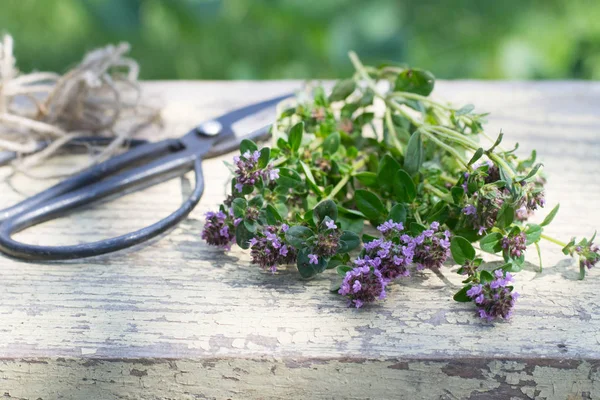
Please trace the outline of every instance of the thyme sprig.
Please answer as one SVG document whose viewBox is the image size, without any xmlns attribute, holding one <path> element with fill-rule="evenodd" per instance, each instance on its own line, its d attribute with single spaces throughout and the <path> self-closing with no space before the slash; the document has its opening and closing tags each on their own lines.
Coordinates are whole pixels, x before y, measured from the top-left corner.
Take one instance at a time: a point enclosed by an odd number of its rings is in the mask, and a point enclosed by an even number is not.
<svg viewBox="0 0 600 400">
<path fill-rule="evenodd" d="M 481 318 L 489 321 L 509 318 L 518 295 L 511 284 L 515 273 L 521 271 L 532 246 L 540 253 L 539 241 L 544 239 L 561 246 L 565 254 L 579 257 L 581 277 L 600 260 L 600 249 L 593 244 L 594 237 L 564 243 L 545 234 L 544 229 L 557 214 L 559 206 L 555 206 L 540 225 L 527 222 L 535 211 L 545 206 L 544 187 L 546 181 L 534 150 L 528 158 L 520 158 L 516 153 L 518 146 L 508 151 L 502 147 L 503 133 L 492 139 L 483 130 L 486 114 L 476 112 L 472 104 L 457 108 L 429 98 L 435 86 L 435 77 L 426 70 L 390 65 L 364 66 L 354 52 L 349 54 L 356 71 L 352 78 L 338 81 L 328 96 L 323 87 L 316 87 L 309 97 L 282 111 L 273 127 L 273 146 L 260 149 L 254 142 L 244 140 L 236 157 L 231 195 L 216 213 L 208 213 L 203 235 L 208 243 L 228 247 L 233 240 L 242 248 L 251 250 L 252 262 L 275 273 L 279 265 L 295 263 L 301 277 L 308 278 L 335 268 L 340 278 L 333 289 L 356 307 L 384 298 L 389 284 L 422 269 L 440 269 L 451 255 L 464 278 L 464 287 L 453 296 L 456 301 L 474 303 Z M 472 245 L 477 242 L 481 251 L 499 255 L 505 262 L 500 268 L 490 272 Z M 378 229 L 379 237 L 364 234 L 365 222 Z"/>
</svg>

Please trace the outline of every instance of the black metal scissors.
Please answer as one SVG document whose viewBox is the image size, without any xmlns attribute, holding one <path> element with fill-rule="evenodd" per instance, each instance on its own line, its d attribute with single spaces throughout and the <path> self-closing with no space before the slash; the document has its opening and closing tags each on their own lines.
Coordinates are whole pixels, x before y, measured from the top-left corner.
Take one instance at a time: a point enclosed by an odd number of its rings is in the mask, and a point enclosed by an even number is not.
<svg viewBox="0 0 600 400">
<path fill-rule="evenodd" d="M 168 139 L 158 142 L 141 144 L 126 152 L 81 172 L 44 191 L 0 212 L 0 251 L 17 258 L 32 260 L 59 260 L 89 257 L 103 254 L 129 247 L 150 239 L 174 226 L 189 214 L 199 201 L 204 189 L 202 159 L 214 157 L 237 149 L 242 139 L 262 140 L 270 134 L 270 124 L 240 138 L 235 135 L 233 124 L 265 109 L 272 107 L 291 94 L 281 96 L 235 110 L 212 120 L 203 122 L 179 139 Z M 64 246 L 42 246 L 25 244 L 12 239 L 13 234 L 32 226 L 61 216 L 80 206 L 84 206 L 111 195 L 122 195 L 184 174 L 192 170 L 195 172 L 195 187 L 189 198 L 173 213 L 148 227 L 114 238 L 83 244 Z"/>
</svg>

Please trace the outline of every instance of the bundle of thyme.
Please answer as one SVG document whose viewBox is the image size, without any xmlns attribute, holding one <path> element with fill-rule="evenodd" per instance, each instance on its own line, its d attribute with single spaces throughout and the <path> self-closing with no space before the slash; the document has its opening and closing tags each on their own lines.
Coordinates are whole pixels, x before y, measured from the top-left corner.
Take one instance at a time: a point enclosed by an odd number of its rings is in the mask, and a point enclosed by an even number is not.
<svg viewBox="0 0 600 400">
<path fill-rule="evenodd" d="M 355 307 L 384 298 L 386 287 L 398 279 L 405 279 L 415 271 L 441 268 L 450 256 L 464 277 L 464 287 L 453 296 L 457 302 L 473 302 L 481 318 L 487 320 L 508 319 L 518 295 L 511 284 L 514 274 L 521 270 L 532 246 L 540 256 L 539 240 L 546 239 L 562 247 L 564 253 L 579 258 L 581 280 L 600 259 L 600 251 L 590 238 L 563 243 L 544 234 L 544 227 L 551 223 L 560 206 L 556 205 L 539 225 L 527 222 L 535 211 L 545 206 L 543 175 L 534 150 L 528 158 L 519 158 L 515 151 L 502 148 L 502 132 L 494 141 L 483 132 L 484 114 L 476 113 L 471 104 L 457 109 L 430 99 L 435 79 L 429 71 L 388 65 L 365 67 L 354 53 L 349 54 L 357 73 L 350 79 L 338 81 L 328 96 L 322 87 L 317 87 L 310 98 L 282 112 L 273 126 L 274 146 L 260 148 L 248 139 L 241 143 L 240 154 L 234 158 L 231 194 L 217 212 L 208 213 L 202 237 L 210 244 L 228 248 L 234 242 L 243 249 L 250 249 L 253 263 L 274 273 L 280 265 L 295 264 L 301 277 L 308 278 L 333 268 L 339 275 L 339 284 L 333 289 Z M 477 243 L 481 251 L 501 255 L 506 263 L 493 271 L 485 268 L 472 243 Z M 365 221 L 378 230 L 377 237 L 365 233 Z"/>
</svg>

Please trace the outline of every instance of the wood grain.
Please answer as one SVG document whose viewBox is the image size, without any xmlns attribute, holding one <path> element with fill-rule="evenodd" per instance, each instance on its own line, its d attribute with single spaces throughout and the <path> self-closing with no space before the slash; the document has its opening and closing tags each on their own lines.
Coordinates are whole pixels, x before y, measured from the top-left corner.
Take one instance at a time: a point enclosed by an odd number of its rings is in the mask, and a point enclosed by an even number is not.
<svg viewBox="0 0 600 400">
<path fill-rule="evenodd" d="M 592 270 L 584 282 L 577 281 L 578 267 L 553 244 L 543 243 L 544 271 L 540 274 L 533 263 L 517 276 L 516 290 L 522 294 L 511 322 L 493 325 L 480 322 L 470 305 L 454 303 L 451 298 L 461 280 L 451 264 L 438 275 L 426 272 L 392 286 L 386 302 L 362 310 L 348 309 L 343 301 L 328 291 L 331 276 L 326 274 L 309 281 L 301 281 L 293 267 L 272 276 L 249 264 L 249 255 L 237 249 L 225 254 L 200 241 L 204 212 L 214 208 L 224 199 L 229 173 L 222 161 L 230 159 L 230 155 L 204 162 L 206 189 L 202 202 L 186 221 L 157 240 L 119 253 L 76 262 L 26 263 L 0 257 L 0 394 L 8 398 L 45 399 L 347 398 L 600 399 L 600 271 Z M 436 95 L 460 105 L 473 102 L 480 111 L 491 112 L 487 132 L 493 135 L 503 129 L 507 144 L 518 141 L 522 155 L 536 148 L 548 174 L 547 199 L 549 206 L 561 202 L 561 211 L 546 232 L 567 240 L 572 236 L 589 235 L 600 226 L 600 113 L 600 84 L 563 82 L 537 83 L 457 82 L 440 82 Z M 174 210 L 189 190 L 190 180 L 182 178 L 84 210 L 18 234 L 22 241 L 47 244 L 76 243 L 112 236 L 152 223 Z M 200 121 L 236 107 L 300 88 L 301 82 L 146 82 L 145 93 L 164 105 L 165 128 L 150 133 L 152 140 L 179 136 Z M 0 183 L 0 206 L 9 206 L 49 184 L 21 177 L 10 183 Z M 47 168 L 58 171 L 77 160 L 60 157 Z"/>
</svg>

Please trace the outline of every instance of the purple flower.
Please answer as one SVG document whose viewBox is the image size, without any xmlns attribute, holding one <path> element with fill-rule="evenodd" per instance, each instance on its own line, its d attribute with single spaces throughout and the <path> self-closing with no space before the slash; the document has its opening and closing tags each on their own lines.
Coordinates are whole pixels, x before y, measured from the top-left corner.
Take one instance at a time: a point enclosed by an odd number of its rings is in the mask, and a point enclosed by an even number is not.
<svg viewBox="0 0 600 400">
<path fill-rule="evenodd" d="M 279 169 L 275 168 L 271 168 L 270 165 L 266 170 L 266 175 L 267 175 L 269 180 L 272 181 L 274 181 L 278 179 L 279 177 Z"/>
<path fill-rule="evenodd" d="M 522 256 L 526 249 L 526 236 L 524 232 L 519 233 L 507 236 L 502 239 L 502 248 L 504 252 L 512 258 L 516 259 Z"/>
<path fill-rule="evenodd" d="M 474 206 L 470 204 L 463 208 L 463 213 L 466 215 L 476 215 L 477 213 L 477 208 Z"/>
<path fill-rule="evenodd" d="M 509 273 L 504 273 L 501 269 L 494 271 L 494 279 L 490 282 L 483 284 L 478 284 L 471 287 L 466 293 L 475 303 L 478 308 L 480 318 L 490 321 L 497 319 L 508 319 L 512 313 L 512 309 L 514 305 L 515 301 L 518 297 L 518 293 L 514 292 L 508 285 L 512 282 L 513 276 Z"/>
<path fill-rule="evenodd" d="M 335 255 L 339 249 L 341 233 L 333 222 L 328 220 L 326 224 L 328 228 L 325 232 L 320 232 L 316 237 L 316 239 L 312 249 L 312 253 L 316 255 L 327 259 Z"/>
<path fill-rule="evenodd" d="M 255 151 L 253 152 L 247 151 L 240 156 L 235 156 L 233 160 L 236 167 L 235 174 L 236 181 L 235 188 L 238 192 L 242 192 L 244 186 L 252 187 L 261 179 L 273 181 L 279 178 L 279 169 L 275 168 L 270 164 L 263 169 L 259 168 L 258 163 L 260 156 L 260 151 Z"/>
<path fill-rule="evenodd" d="M 314 254 L 308 254 L 309 262 L 311 264 L 318 264 L 318 256 Z"/>
<path fill-rule="evenodd" d="M 206 220 L 201 236 L 209 245 L 220 246 L 228 250 L 235 239 L 235 235 L 233 234 L 235 226 L 233 217 L 222 211 L 215 212 L 208 212 L 205 214 Z"/>
<path fill-rule="evenodd" d="M 358 266 L 347 272 L 338 293 L 347 297 L 349 301 L 349 305 L 352 305 L 358 308 L 362 307 L 365 303 L 370 303 L 386 297 L 385 289 L 386 283 L 381 274 L 378 270 L 374 270 L 367 266 Z"/>
<path fill-rule="evenodd" d="M 576 244 L 574 243 L 575 239 L 572 240 L 571 245 L 562 250 L 566 253 L 567 252 L 572 256 L 577 254 L 579 258 L 580 267 L 590 269 L 596 265 L 600 260 L 600 247 L 593 244 L 596 234 L 589 240 L 584 238 L 580 242 Z"/>
<path fill-rule="evenodd" d="M 417 264 L 417 269 L 421 270 L 425 268 L 433 269 L 440 268 L 449 256 L 450 250 L 449 252 L 450 243 L 449 239 L 450 235 L 449 231 L 441 232 L 434 232 L 430 225 L 430 229 L 426 230 L 420 235 L 415 238 L 413 243 L 415 244 L 413 261 Z M 437 229 L 439 228 L 439 223 L 433 221 L 432 225 Z"/>
<path fill-rule="evenodd" d="M 297 257 L 297 253 L 295 248 L 285 245 L 285 233 L 282 226 L 279 227 L 275 226 L 267 226 L 257 230 L 254 238 L 250 239 L 249 243 L 251 250 L 252 263 L 256 264 L 265 269 L 275 272 L 278 265 L 282 265 L 294 263 Z"/>
<path fill-rule="evenodd" d="M 466 293 L 469 297 L 474 298 L 478 296 L 478 295 L 482 293 L 482 286 L 483 285 L 479 284 L 471 287 Z"/>
<path fill-rule="evenodd" d="M 495 225 L 498 213 L 504 203 L 504 197 L 507 193 L 501 192 L 496 186 L 483 188 L 472 196 L 472 200 L 476 200 L 474 204 L 469 204 L 463 208 L 463 213 L 466 217 L 466 221 L 470 223 L 474 229 L 478 230 L 479 236 Z"/>
<path fill-rule="evenodd" d="M 397 223 L 390 219 L 377 227 L 378 230 L 383 234 L 392 233 L 396 233 L 402 231 L 404 228 L 402 223 Z"/>
</svg>

